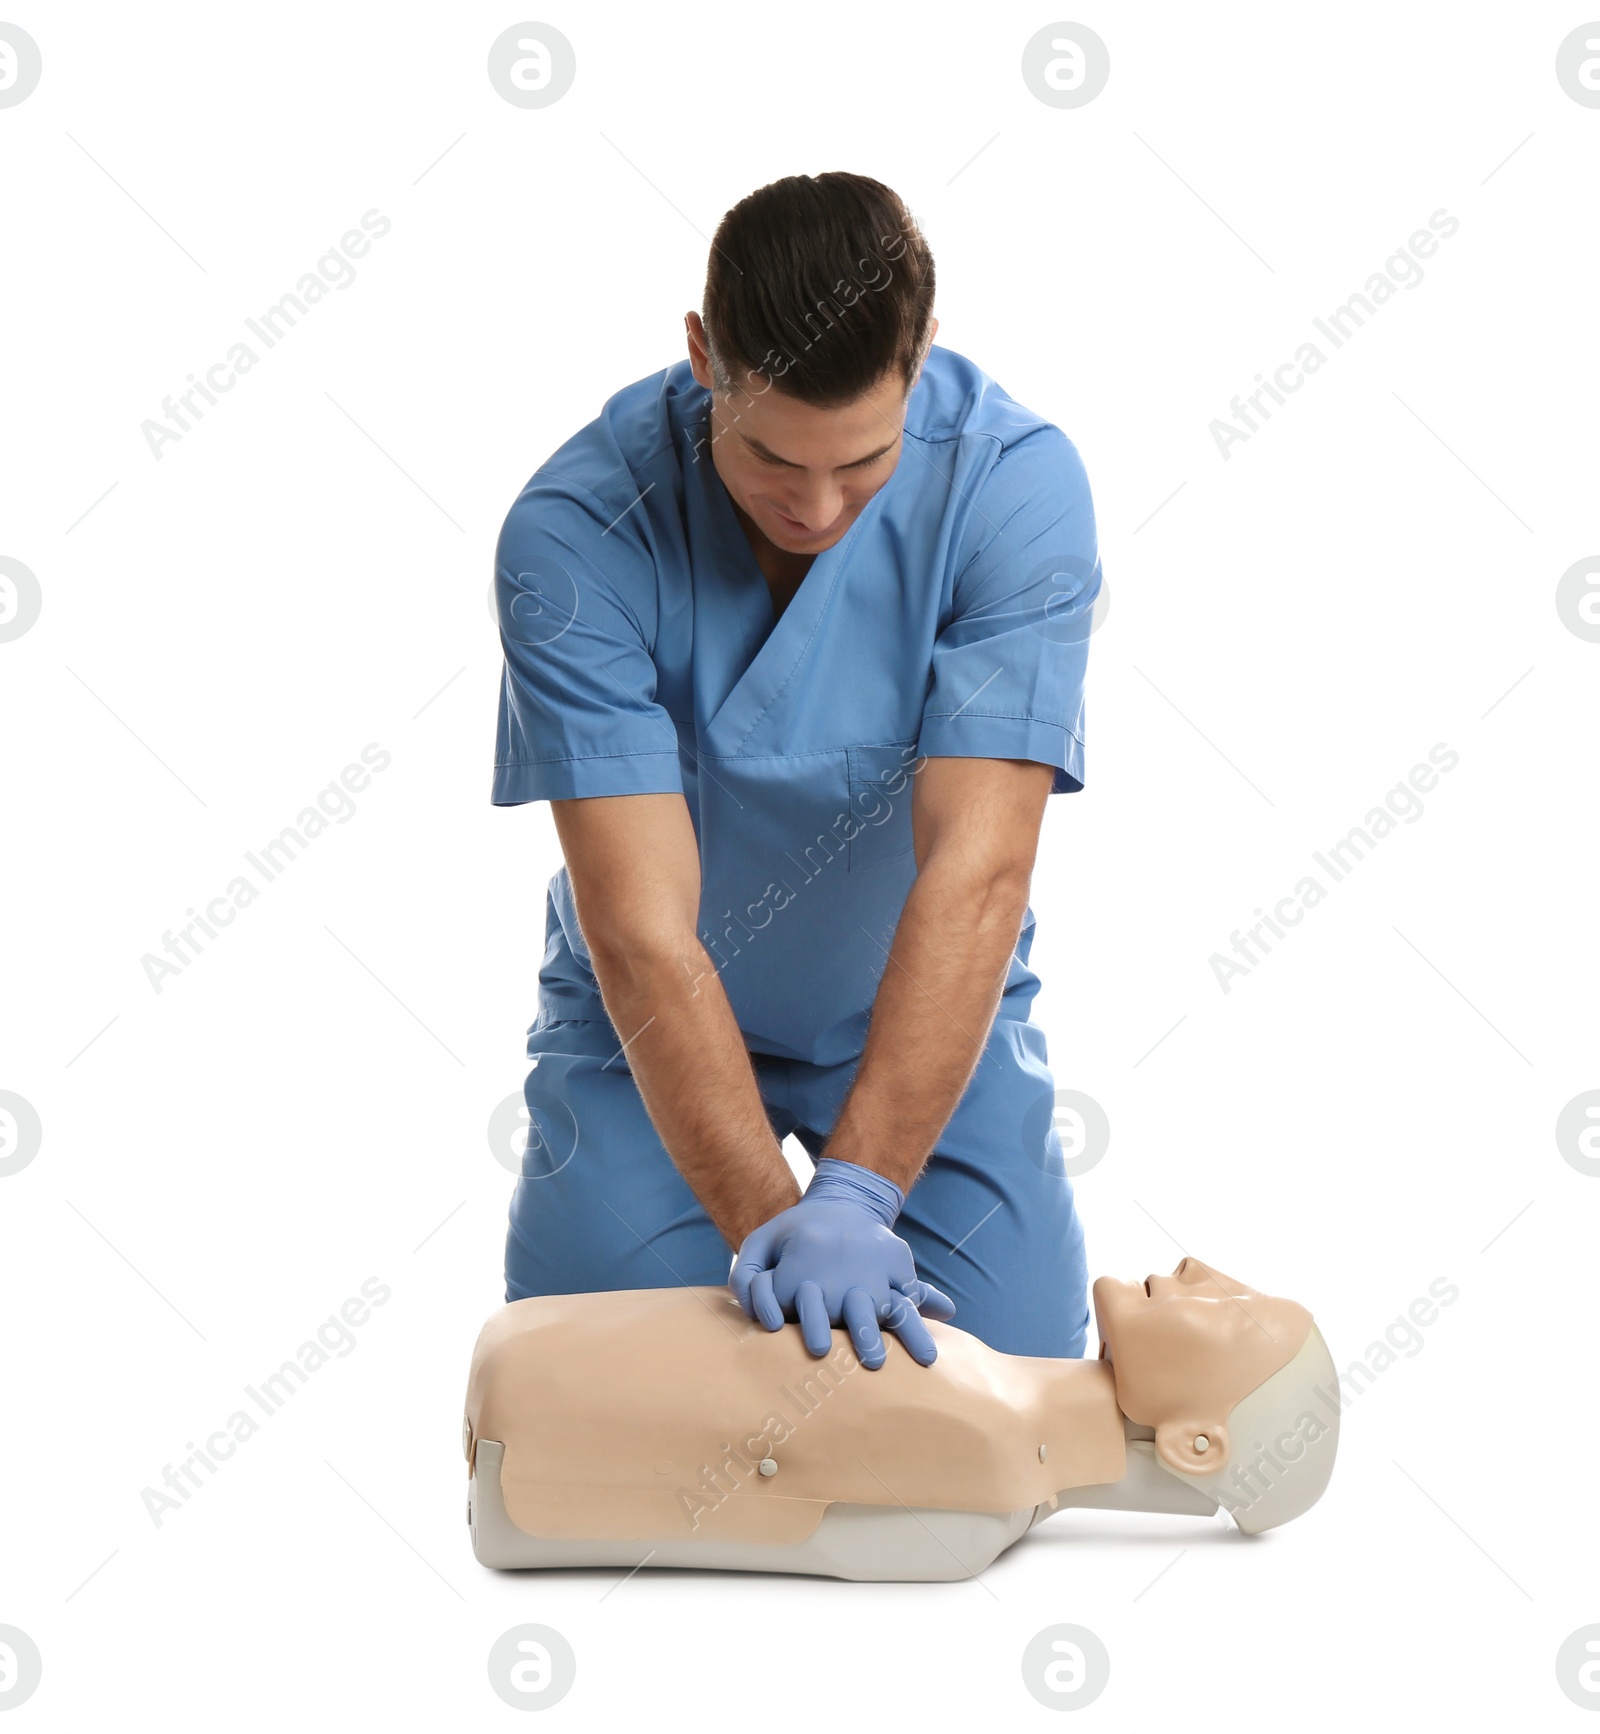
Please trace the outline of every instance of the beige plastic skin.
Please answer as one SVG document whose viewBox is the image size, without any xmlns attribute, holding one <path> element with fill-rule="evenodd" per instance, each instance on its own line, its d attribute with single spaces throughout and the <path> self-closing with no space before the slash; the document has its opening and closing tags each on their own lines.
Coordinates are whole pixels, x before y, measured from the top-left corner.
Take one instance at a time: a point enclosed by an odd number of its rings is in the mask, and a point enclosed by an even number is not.
<svg viewBox="0 0 1600 1734">
<path fill-rule="evenodd" d="M 1125 1470 L 1125 1437 L 1109 1366 L 1000 1355 L 966 1332 L 929 1320 L 939 1353 L 933 1368 L 920 1367 L 892 1337 L 886 1364 L 873 1372 L 861 1367 L 843 1330 L 826 1358 L 811 1357 L 795 1327 L 773 1333 L 746 1317 L 727 1288 L 682 1288 L 534 1298 L 509 1304 L 485 1325 L 474 1354 L 467 1399 L 467 1439 L 503 1442 L 502 1492 L 507 1513 L 530 1536 L 652 1540 L 694 1536 L 721 1541 L 795 1542 L 814 1532 L 830 1502 L 1005 1513 L 1032 1507 L 1066 1486 L 1118 1480 Z"/>
<path fill-rule="evenodd" d="M 1065 1505 L 1205 1514 L 1224 1504 L 1247 1532 L 1274 1526 L 1308 1508 L 1325 1487 L 1337 1443 L 1337 1408 L 1312 1418 L 1313 1393 L 1336 1390 L 1331 1359 L 1307 1312 L 1186 1258 L 1170 1278 L 1094 1285 L 1104 1359 L 1092 1362 L 1003 1356 L 955 1327 L 929 1322 L 940 1352 L 934 1368 L 917 1367 L 894 1340 L 884 1369 L 861 1369 L 842 1331 L 830 1357 L 811 1358 L 793 1326 L 774 1334 L 746 1319 L 725 1288 L 657 1290 L 532 1299 L 506 1306 L 482 1330 L 469 1379 L 465 1448 L 470 1462 L 483 1441 L 473 1493 L 475 1547 L 493 1565 L 603 1564 L 633 1540 L 655 1546 L 651 1563 L 810 1571 L 841 1577 L 943 1579 L 970 1575 L 1032 1525 Z"/>
</svg>

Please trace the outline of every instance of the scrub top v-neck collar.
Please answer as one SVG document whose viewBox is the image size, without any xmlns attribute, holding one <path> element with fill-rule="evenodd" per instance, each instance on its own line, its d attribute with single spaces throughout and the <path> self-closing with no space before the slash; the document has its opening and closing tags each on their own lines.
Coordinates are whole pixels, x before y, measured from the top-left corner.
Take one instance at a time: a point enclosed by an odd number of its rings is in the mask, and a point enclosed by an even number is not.
<svg viewBox="0 0 1600 1734">
<path fill-rule="evenodd" d="M 840 540 L 816 556 L 790 601 L 777 617 L 767 583 L 726 488 L 708 454 L 690 466 L 709 515 L 711 560 L 695 563 L 692 574 L 697 620 L 694 684 L 697 723 L 702 744 L 717 755 L 736 754 L 794 677 L 817 631 L 864 518 L 874 510 L 883 489 L 869 501 Z"/>
</svg>

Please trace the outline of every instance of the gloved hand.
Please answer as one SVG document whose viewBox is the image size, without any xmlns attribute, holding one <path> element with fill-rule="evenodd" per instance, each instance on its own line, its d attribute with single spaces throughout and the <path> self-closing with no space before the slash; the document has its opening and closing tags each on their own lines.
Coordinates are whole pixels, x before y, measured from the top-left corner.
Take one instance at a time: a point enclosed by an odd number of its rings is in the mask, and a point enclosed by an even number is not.
<svg viewBox="0 0 1600 1734">
<path fill-rule="evenodd" d="M 800 1201 L 745 1237 L 730 1272 L 729 1285 L 746 1314 L 774 1332 L 796 1316 L 808 1351 L 820 1357 L 830 1352 L 832 1325 L 844 1324 L 864 1367 L 879 1369 L 888 1357 L 879 1321 L 896 1334 L 917 1362 L 933 1364 L 938 1351 L 919 1313 L 945 1321 L 954 1315 L 954 1303 L 940 1291 L 917 1278 L 910 1246 L 891 1230 L 904 1204 L 904 1195 L 888 1178 L 845 1160 L 822 1157 Z"/>
</svg>

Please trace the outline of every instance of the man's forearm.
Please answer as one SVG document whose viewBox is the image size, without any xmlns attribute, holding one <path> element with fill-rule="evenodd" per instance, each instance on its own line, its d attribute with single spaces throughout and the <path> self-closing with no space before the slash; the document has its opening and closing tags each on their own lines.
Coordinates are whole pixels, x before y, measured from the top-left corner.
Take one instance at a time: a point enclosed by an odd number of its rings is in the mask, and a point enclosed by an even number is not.
<svg viewBox="0 0 1600 1734">
<path fill-rule="evenodd" d="M 653 1125 L 674 1162 L 731 1248 L 737 1250 L 745 1235 L 797 1201 L 800 1192 L 768 1122 L 747 1050 L 712 960 L 692 934 L 668 941 L 600 950 L 594 965 L 608 1015 L 626 1047 L 626 1057 Z"/>
<path fill-rule="evenodd" d="M 828 1154 L 875 1170 L 908 1193 L 972 1076 L 991 1027 L 1026 910 L 1029 877 L 1016 871 L 976 874 L 964 867 L 932 862 L 921 872 L 905 904 L 874 1004 L 861 1067 L 826 1149 Z"/>
</svg>

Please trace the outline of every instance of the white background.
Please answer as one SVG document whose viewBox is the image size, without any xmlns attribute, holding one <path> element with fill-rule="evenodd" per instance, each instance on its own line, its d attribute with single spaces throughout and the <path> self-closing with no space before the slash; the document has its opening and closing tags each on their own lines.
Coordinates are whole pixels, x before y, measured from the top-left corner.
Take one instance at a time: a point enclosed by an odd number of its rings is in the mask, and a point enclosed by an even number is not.
<svg viewBox="0 0 1600 1734">
<path fill-rule="evenodd" d="M 44 594 L 39 623 L 0 650 L 6 878 L 0 1080 L 40 1114 L 41 1154 L 0 1184 L 0 1617 L 38 1643 L 45 1676 L 19 1727 L 331 1725 L 502 1726 L 484 1658 L 509 1625 L 553 1624 L 578 1654 L 568 1724 L 963 1727 L 1049 1720 L 1021 1684 L 1022 1647 L 1047 1623 L 1087 1624 L 1112 1654 L 1101 1725 L 1330 1727 L 1391 1712 L 1554 1727 L 1578 1716 L 1555 1684 L 1557 1646 L 1596 1619 L 1594 1252 L 1600 1184 L 1560 1159 L 1556 1114 L 1599 1080 L 1593 892 L 1599 649 L 1562 625 L 1556 580 L 1598 544 L 1595 322 L 1600 117 L 1557 85 L 1556 47 L 1588 14 L 1539 1 L 1500 8 L 1094 6 L 1111 80 L 1086 108 L 1047 108 L 1021 81 L 1023 43 L 1060 14 L 1028 7 L 564 8 L 544 15 L 576 48 L 576 84 L 549 110 L 512 108 L 486 77 L 488 44 L 526 14 L 480 5 L 9 9 L 43 51 L 39 89 L 1 116 L 4 554 L 29 566 Z M 458 1430 L 477 1327 L 498 1304 L 509 1175 L 488 1145 L 490 1113 L 520 1089 L 555 841 L 547 808 L 488 804 L 500 652 L 486 601 L 496 531 L 525 477 L 617 388 L 677 360 L 720 214 L 769 179 L 841 167 L 875 175 L 903 194 L 938 258 L 940 336 L 1077 442 L 1093 484 L 1111 611 L 1090 652 L 1086 791 L 1052 803 L 1035 884 L 1042 1016 L 1059 1080 L 1107 1109 L 1111 1150 L 1078 1185 L 1093 1272 L 1140 1278 L 1190 1253 L 1311 1307 L 1343 1368 L 1442 1276 L 1461 1292 L 1349 1409 L 1335 1482 L 1312 1514 L 1252 1544 L 1215 1521 L 1062 1514 L 973 1583 L 902 1587 L 688 1573 L 493 1575 L 470 1557 Z M 159 1528 L 140 1494 L 373 1275 L 393 1296 L 288 1406 Z M 358 270 L 158 461 L 139 429 L 372 208 L 393 222 Z M 1256 434 L 1222 458 L 1207 427 L 1443 208 L 1460 232 Z M 1460 764 L 1257 968 L 1222 992 L 1208 962 L 1442 741 Z M 374 741 L 393 761 L 327 833 L 157 994 L 140 963 Z"/>
</svg>

